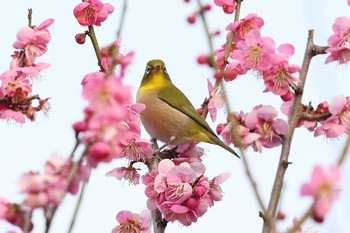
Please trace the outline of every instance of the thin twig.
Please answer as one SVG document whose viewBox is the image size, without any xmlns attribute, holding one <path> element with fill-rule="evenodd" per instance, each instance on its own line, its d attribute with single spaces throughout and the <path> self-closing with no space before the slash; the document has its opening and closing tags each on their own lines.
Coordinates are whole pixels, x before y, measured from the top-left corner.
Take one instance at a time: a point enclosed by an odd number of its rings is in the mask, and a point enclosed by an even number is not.
<svg viewBox="0 0 350 233">
<path fill-rule="evenodd" d="M 28 20 L 28 27 L 31 27 L 32 25 L 32 15 L 33 11 L 32 8 L 29 8 L 28 11 L 28 16 L 27 14 Z"/>
<path fill-rule="evenodd" d="M 74 211 L 73 218 L 72 216 L 71 222 L 69 226 L 69 228 L 67 232 L 67 233 L 71 233 L 73 229 L 78 212 L 80 208 L 85 191 L 85 190 L 87 183 L 88 182 L 83 182 L 82 186 L 77 203 L 75 208 Z"/>
<path fill-rule="evenodd" d="M 102 60 L 100 48 L 98 43 L 97 38 L 95 33 L 94 28 L 91 24 L 89 27 L 88 25 L 88 35 L 90 38 L 96 55 L 98 62 L 98 66 L 99 66 L 101 71 L 104 72 L 104 68 L 102 67 L 101 58 Z"/>
<path fill-rule="evenodd" d="M 119 26 L 118 29 L 116 36 L 116 38 L 120 38 L 121 36 L 122 31 L 125 19 L 127 7 L 127 0 L 124 0 L 123 3 L 122 13 L 121 13 Z"/>
</svg>

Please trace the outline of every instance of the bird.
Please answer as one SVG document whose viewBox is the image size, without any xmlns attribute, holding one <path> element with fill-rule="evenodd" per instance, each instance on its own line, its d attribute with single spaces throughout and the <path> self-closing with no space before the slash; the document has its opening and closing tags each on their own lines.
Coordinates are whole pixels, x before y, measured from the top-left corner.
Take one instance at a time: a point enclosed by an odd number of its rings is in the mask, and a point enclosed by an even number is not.
<svg viewBox="0 0 350 233">
<path fill-rule="evenodd" d="M 146 107 L 140 114 L 141 121 L 145 129 L 152 138 L 166 143 L 164 144 L 178 145 L 196 142 L 203 142 L 218 145 L 236 156 L 241 158 L 234 150 L 223 142 L 219 138 L 210 127 L 203 117 L 199 114 L 190 101 L 172 82 L 168 73 L 164 61 L 155 59 L 148 62 L 140 85 L 136 95 L 136 102 L 144 104 Z"/>
</svg>

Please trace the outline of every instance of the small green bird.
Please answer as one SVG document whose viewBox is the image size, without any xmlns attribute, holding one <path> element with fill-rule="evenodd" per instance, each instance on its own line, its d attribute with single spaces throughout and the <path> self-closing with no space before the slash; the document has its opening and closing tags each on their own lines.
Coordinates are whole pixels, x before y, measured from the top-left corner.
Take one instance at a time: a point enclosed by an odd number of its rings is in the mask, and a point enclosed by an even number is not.
<svg viewBox="0 0 350 233">
<path fill-rule="evenodd" d="M 219 139 L 218 137 L 203 118 L 197 111 L 185 95 L 172 83 L 165 66 L 163 60 L 152 60 L 147 63 L 145 72 L 137 93 L 136 102 L 145 104 L 146 109 L 141 112 L 141 121 L 147 131 L 151 137 L 170 144 L 177 145 L 194 142 L 204 142 L 218 145 L 238 157 L 240 156 L 231 148 Z"/>
</svg>

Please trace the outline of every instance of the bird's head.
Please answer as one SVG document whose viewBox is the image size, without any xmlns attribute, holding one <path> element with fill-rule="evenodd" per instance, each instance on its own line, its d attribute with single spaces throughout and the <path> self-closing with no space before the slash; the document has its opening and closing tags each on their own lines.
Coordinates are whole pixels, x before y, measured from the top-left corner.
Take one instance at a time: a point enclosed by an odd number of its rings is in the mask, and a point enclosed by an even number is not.
<svg viewBox="0 0 350 233">
<path fill-rule="evenodd" d="M 166 69 L 165 63 L 161 60 L 157 59 L 153 60 L 151 60 L 147 63 L 144 75 L 140 87 L 155 88 L 164 86 L 169 84 L 171 81 Z"/>
</svg>

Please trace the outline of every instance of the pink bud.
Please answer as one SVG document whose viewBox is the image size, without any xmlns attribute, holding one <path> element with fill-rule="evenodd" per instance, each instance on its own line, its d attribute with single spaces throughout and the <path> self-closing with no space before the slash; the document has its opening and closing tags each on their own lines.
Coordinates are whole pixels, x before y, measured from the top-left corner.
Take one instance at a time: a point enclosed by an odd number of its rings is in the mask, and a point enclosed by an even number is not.
<svg viewBox="0 0 350 233">
<path fill-rule="evenodd" d="M 76 35 L 75 38 L 76 42 L 79 44 L 84 44 L 86 40 L 86 34 L 84 33 L 80 33 Z"/>
<path fill-rule="evenodd" d="M 220 135 L 224 128 L 225 128 L 226 124 L 221 124 L 217 125 L 216 129 L 216 133 Z"/>
<path fill-rule="evenodd" d="M 207 191 L 207 189 L 202 185 L 198 185 L 194 188 L 193 193 L 193 195 L 198 198 L 203 196 Z"/>
<path fill-rule="evenodd" d="M 88 153 L 90 157 L 97 161 L 102 161 L 110 156 L 110 150 L 109 145 L 103 142 L 97 142 L 90 146 Z"/>
<path fill-rule="evenodd" d="M 188 23 L 193 24 L 196 22 L 196 16 L 194 15 L 192 15 L 187 18 Z"/>
<path fill-rule="evenodd" d="M 317 106 L 316 112 L 319 113 L 325 113 L 329 112 L 328 104 L 325 102 L 321 103 Z"/>
<path fill-rule="evenodd" d="M 197 58 L 197 62 L 200 64 L 205 64 L 209 63 L 209 59 L 208 56 L 204 55 L 199 55 Z"/>
<path fill-rule="evenodd" d="M 289 92 L 285 94 L 282 96 L 281 97 L 282 100 L 286 102 L 287 101 L 291 100 L 294 96 L 294 94 L 293 93 L 289 91 Z"/>
<path fill-rule="evenodd" d="M 186 206 L 191 209 L 195 209 L 199 204 L 201 202 L 197 199 L 192 197 L 190 198 L 186 201 Z"/>
<path fill-rule="evenodd" d="M 76 122 L 72 125 L 74 126 L 72 126 L 76 133 L 78 133 L 82 132 L 86 130 L 86 126 L 85 122 L 81 121 L 77 121 L 79 122 Z"/>
<path fill-rule="evenodd" d="M 212 6 L 209 4 L 208 4 L 202 7 L 203 12 L 204 11 L 208 11 L 212 9 Z"/>
</svg>

